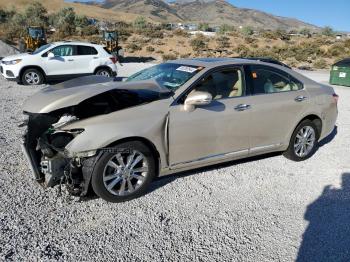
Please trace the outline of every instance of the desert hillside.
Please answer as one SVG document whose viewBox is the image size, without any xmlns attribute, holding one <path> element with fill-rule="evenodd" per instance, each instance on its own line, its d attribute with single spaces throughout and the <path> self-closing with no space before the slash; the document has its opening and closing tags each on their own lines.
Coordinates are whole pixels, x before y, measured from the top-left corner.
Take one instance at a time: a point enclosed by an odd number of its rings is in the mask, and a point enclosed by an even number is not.
<svg viewBox="0 0 350 262">
<path fill-rule="evenodd" d="M 121 21 L 130 22 L 134 21 L 138 15 L 136 14 L 121 12 L 116 11 L 112 9 L 107 9 L 96 6 L 89 5 L 76 3 L 68 3 L 63 0 L 40 0 L 39 2 L 45 6 L 49 12 L 56 12 L 60 9 L 64 7 L 73 7 L 76 13 L 80 15 L 84 15 L 101 20 Z M 24 10 L 29 4 L 33 3 L 33 0 L 13 0 L 9 1 L 7 0 L 0 0 L 0 8 L 7 9 L 13 8 L 17 11 Z"/>
</svg>

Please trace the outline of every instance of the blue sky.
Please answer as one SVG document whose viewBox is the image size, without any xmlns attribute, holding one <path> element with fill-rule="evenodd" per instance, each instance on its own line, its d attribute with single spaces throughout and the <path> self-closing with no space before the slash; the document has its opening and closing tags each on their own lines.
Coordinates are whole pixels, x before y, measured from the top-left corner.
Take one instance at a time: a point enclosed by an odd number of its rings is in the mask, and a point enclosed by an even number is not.
<svg viewBox="0 0 350 262">
<path fill-rule="evenodd" d="M 256 9 L 280 16 L 291 17 L 320 26 L 330 26 L 336 30 L 346 31 L 350 31 L 350 0 L 229 0 L 230 3 L 238 7 L 242 7 Z M 89 0 L 79 0 L 83 2 Z"/>
</svg>

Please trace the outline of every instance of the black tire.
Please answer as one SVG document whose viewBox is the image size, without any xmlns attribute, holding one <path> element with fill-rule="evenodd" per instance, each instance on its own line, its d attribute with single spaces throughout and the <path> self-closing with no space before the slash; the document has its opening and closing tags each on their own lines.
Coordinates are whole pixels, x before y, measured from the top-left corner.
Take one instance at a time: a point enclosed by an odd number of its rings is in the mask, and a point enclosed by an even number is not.
<svg viewBox="0 0 350 262">
<path fill-rule="evenodd" d="M 44 77 L 42 73 L 38 70 L 34 68 L 30 68 L 30 69 L 25 70 L 23 74 L 22 75 L 21 80 L 24 85 L 40 85 L 44 83 Z"/>
<path fill-rule="evenodd" d="M 292 135 L 288 149 L 283 153 L 284 156 L 289 159 L 297 162 L 306 160 L 310 158 L 316 151 L 318 147 L 318 142 L 320 135 L 318 130 L 317 127 L 313 121 L 307 119 L 303 121 L 296 127 L 296 128 Z M 301 155 L 296 152 L 297 146 L 295 149 L 295 146 L 300 138 L 297 139 L 298 134 L 302 131 L 300 130 L 304 130 L 309 127 L 314 131 L 314 142 L 311 148 L 311 144 L 308 150 L 306 150 L 305 155 Z M 310 141 L 309 139 L 305 142 Z"/>
<path fill-rule="evenodd" d="M 104 68 L 100 68 L 102 69 L 98 69 L 95 74 L 96 75 L 98 75 L 108 77 L 112 77 L 112 74 L 110 69 Z"/>
<path fill-rule="evenodd" d="M 136 141 L 134 142 L 128 142 L 120 144 L 106 151 L 97 162 L 93 172 L 91 182 L 93 190 L 98 196 L 107 201 L 115 203 L 127 201 L 141 196 L 146 192 L 156 173 L 155 159 L 150 149 L 141 142 Z M 141 174 L 145 177 L 137 189 L 136 187 L 139 180 L 132 178 L 129 171 L 129 178 L 122 176 L 127 176 L 121 171 L 115 171 L 120 170 L 119 167 L 114 169 L 109 164 L 111 160 L 116 164 L 120 163 L 116 156 L 119 152 L 122 156 L 123 163 L 126 163 L 128 154 L 135 151 L 141 153 L 142 156 L 145 162 L 141 162 L 144 166 L 134 168 L 136 169 L 146 167 L 148 171 Z M 136 190 L 132 192 L 129 192 L 129 187 L 127 179 L 131 179 L 135 184 L 132 184 L 132 189 Z M 119 176 L 108 180 L 109 185 L 104 180 L 106 177 L 115 175 L 120 172 Z M 106 189 L 118 178 L 120 182 L 114 185 L 111 189 Z M 124 183 L 124 190 L 122 191 L 122 184 Z M 108 173 L 110 168 L 112 172 Z M 123 196 L 120 192 L 124 192 Z M 127 187 L 128 192 L 125 191 Z M 110 192 L 114 190 L 114 193 Z M 124 182 L 125 179 L 127 182 Z"/>
</svg>

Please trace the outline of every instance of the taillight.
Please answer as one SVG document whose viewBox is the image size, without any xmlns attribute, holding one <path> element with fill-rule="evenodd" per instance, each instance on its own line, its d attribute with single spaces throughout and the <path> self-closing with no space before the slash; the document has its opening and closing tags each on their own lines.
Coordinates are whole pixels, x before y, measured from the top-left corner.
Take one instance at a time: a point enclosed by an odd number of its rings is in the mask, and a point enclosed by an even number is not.
<svg viewBox="0 0 350 262">
<path fill-rule="evenodd" d="M 336 104 L 338 103 L 339 97 L 338 95 L 334 93 L 333 95 L 333 99 Z"/>
<path fill-rule="evenodd" d="M 111 61 L 115 64 L 116 64 L 118 60 L 117 59 L 116 57 L 110 57 Z"/>
</svg>

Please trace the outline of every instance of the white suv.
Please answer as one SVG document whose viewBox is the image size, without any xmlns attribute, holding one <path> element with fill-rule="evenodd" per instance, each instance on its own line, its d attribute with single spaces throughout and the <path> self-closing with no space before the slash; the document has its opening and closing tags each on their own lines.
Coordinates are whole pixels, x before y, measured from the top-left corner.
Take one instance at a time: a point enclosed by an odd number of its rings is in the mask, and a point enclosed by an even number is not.
<svg viewBox="0 0 350 262">
<path fill-rule="evenodd" d="M 13 80 L 26 85 L 38 85 L 48 81 L 56 80 L 69 79 L 80 76 L 96 74 L 108 77 L 112 77 L 117 75 L 117 69 L 116 65 L 117 59 L 102 46 L 83 42 L 57 42 L 43 46 L 36 50 L 31 54 L 27 53 L 5 57 L 1 62 L 0 69 L 2 75 L 8 80 Z"/>
</svg>

